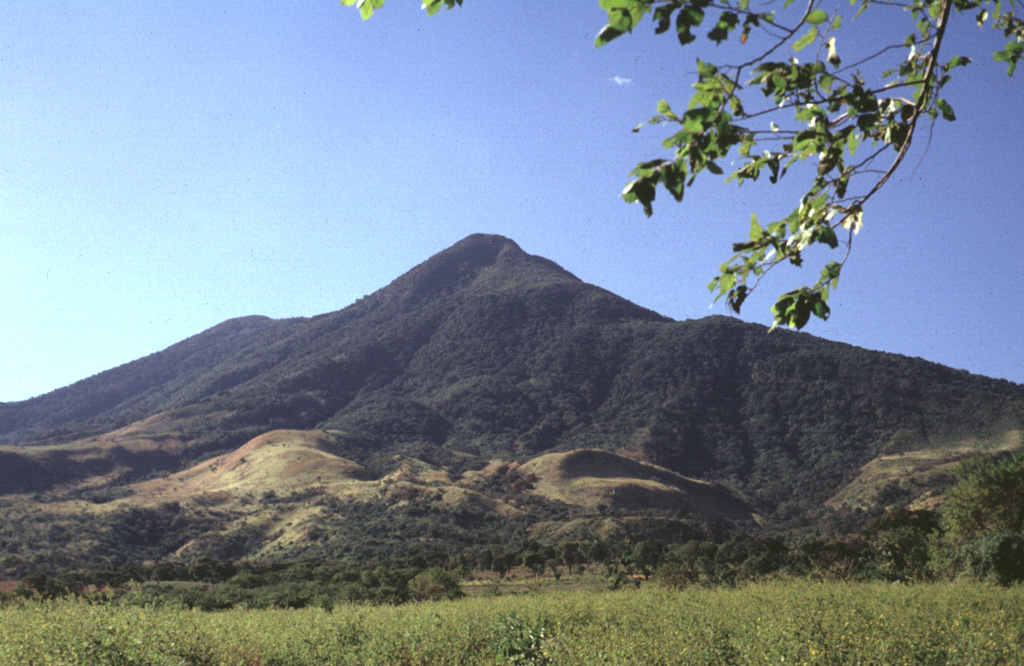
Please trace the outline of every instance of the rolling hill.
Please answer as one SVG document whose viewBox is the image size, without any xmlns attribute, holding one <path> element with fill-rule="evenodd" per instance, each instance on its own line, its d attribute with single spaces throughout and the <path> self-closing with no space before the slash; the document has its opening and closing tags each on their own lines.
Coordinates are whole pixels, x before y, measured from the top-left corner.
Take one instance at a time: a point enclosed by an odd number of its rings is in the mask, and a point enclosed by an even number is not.
<svg viewBox="0 0 1024 666">
<path fill-rule="evenodd" d="M 65 560 L 211 553 L 228 557 L 336 552 L 373 553 L 368 541 L 485 543 L 529 536 L 539 524 L 670 515 L 684 533 L 716 524 L 809 526 L 836 514 L 932 500 L 949 484 L 948 463 L 972 453 L 1020 448 L 1024 427 L 1024 387 L 928 363 L 718 317 L 677 322 L 632 304 L 497 236 L 473 235 L 424 262 L 382 289 L 335 313 L 282 321 L 256 317 L 231 320 L 162 351 L 28 401 L 0 405 L 0 510 L 8 524 L 0 533 L 0 555 L 58 544 Z M 152 533 L 117 526 L 131 517 L 156 526 Z M 352 538 L 355 522 L 380 532 Z"/>
</svg>

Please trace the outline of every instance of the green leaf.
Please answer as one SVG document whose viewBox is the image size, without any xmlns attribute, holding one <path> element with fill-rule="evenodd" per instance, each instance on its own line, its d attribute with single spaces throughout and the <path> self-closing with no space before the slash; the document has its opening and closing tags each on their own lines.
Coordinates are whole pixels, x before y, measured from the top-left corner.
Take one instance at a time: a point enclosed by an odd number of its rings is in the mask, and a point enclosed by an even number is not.
<svg viewBox="0 0 1024 666">
<path fill-rule="evenodd" d="M 820 25 L 828 20 L 828 16 L 825 11 L 819 9 L 813 11 L 808 14 L 806 21 L 812 25 Z"/>
<path fill-rule="evenodd" d="M 692 109 L 686 112 L 683 117 L 683 125 L 686 131 L 694 134 L 698 134 L 704 131 L 708 125 L 713 126 L 714 118 L 711 113 L 711 110 L 706 108 Z"/>
<path fill-rule="evenodd" d="M 953 58 L 946 64 L 945 69 L 949 71 L 957 67 L 965 66 L 971 63 L 972 61 L 970 58 L 962 56 L 958 56 Z"/>
<path fill-rule="evenodd" d="M 1014 41 L 1008 43 L 1003 50 L 994 53 L 994 57 L 995 61 L 1008 63 L 1008 75 L 1012 76 L 1024 50 L 1024 44 Z"/>
<path fill-rule="evenodd" d="M 655 34 L 662 34 L 667 31 L 670 26 L 671 16 L 673 9 L 672 5 L 664 5 L 655 9 L 653 20 L 656 23 Z"/>
<path fill-rule="evenodd" d="M 372 17 L 375 9 L 379 9 L 384 5 L 384 0 L 342 0 L 342 3 L 346 6 L 357 6 L 360 12 L 362 20 L 367 20 Z M 427 6 L 425 2 L 423 6 Z"/>
<path fill-rule="evenodd" d="M 639 179 L 629 183 L 623 191 L 622 197 L 626 203 L 640 203 L 646 216 L 650 217 L 653 213 L 652 203 L 655 198 L 655 184 L 648 179 Z"/>
<path fill-rule="evenodd" d="M 728 304 L 730 309 L 735 313 L 739 314 L 743 303 L 749 294 L 749 288 L 745 285 L 740 285 L 731 291 L 728 297 Z"/>
<path fill-rule="evenodd" d="M 951 106 L 943 99 L 937 99 L 936 103 L 944 119 L 948 121 L 955 121 L 956 119 L 955 114 Z"/>
<path fill-rule="evenodd" d="M 645 14 L 650 11 L 649 7 L 633 0 L 600 0 L 599 4 L 607 13 L 609 22 L 599 33 L 595 40 L 595 45 L 598 49 L 634 28 Z"/>
<path fill-rule="evenodd" d="M 829 306 L 825 302 L 823 297 L 819 300 L 813 300 L 812 309 L 814 315 L 823 320 L 827 320 L 830 314 L 830 310 Z"/>
<path fill-rule="evenodd" d="M 679 119 L 665 100 L 661 100 L 658 104 L 657 109 L 659 114 L 665 119 L 678 122 Z"/>
<path fill-rule="evenodd" d="M 719 16 L 719 19 L 715 27 L 708 34 L 708 38 L 720 44 L 727 39 L 730 32 L 735 29 L 739 22 L 738 16 L 732 12 L 723 11 Z"/>
<path fill-rule="evenodd" d="M 624 33 L 630 31 L 635 25 L 634 17 L 629 9 L 617 9 L 609 12 L 609 26 L 613 27 L 614 29 Z"/>
<path fill-rule="evenodd" d="M 662 175 L 661 179 L 663 184 L 677 202 L 681 202 L 684 196 L 685 182 L 685 171 L 675 164 L 669 163 L 662 168 Z"/>
<path fill-rule="evenodd" d="M 756 215 L 751 215 L 751 225 L 750 229 L 749 238 L 754 241 L 762 239 L 765 232 L 759 224 Z"/>
<path fill-rule="evenodd" d="M 799 52 L 815 41 L 818 36 L 818 31 L 816 27 L 813 27 L 793 45 L 793 49 L 795 52 Z"/>
<path fill-rule="evenodd" d="M 817 241 L 824 243 L 834 250 L 838 245 L 838 240 L 835 233 L 831 227 L 827 226 L 820 227 L 815 235 Z"/>
<path fill-rule="evenodd" d="M 623 34 L 623 31 L 618 30 L 609 25 L 607 25 L 600 31 L 595 40 L 595 46 L 599 48 L 609 43 Z"/>
</svg>

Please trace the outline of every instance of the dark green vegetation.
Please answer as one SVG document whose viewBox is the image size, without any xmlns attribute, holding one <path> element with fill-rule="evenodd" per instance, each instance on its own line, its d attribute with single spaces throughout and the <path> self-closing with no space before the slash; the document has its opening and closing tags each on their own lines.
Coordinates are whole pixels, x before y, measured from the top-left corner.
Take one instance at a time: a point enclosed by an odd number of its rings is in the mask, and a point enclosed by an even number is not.
<svg viewBox="0 0 1024 666">
<path fill-rule="evenodd" d="M 930 509 L 954 481 L 953 468 L 965 457 L 1020 449 L 1024 422 L 1024 387 L 928 363 L 717 317 L 676 323 L 578 279 L 549 261 L 528 255 L 508 239 L 476 234 L 342 311 L 311 318 L 277 321 L 256 317 L 230 321 L 160 352 L 32 400 L 0 406 L 0 557 L 19 558 L 15 571 L 177 559 L 386 561 L 448 564 L 461 553 L 499 547 L 518 552 L 524 542 L 682 543 L 785 531 L 856 533 L 891 506 Z"/>
</svg>

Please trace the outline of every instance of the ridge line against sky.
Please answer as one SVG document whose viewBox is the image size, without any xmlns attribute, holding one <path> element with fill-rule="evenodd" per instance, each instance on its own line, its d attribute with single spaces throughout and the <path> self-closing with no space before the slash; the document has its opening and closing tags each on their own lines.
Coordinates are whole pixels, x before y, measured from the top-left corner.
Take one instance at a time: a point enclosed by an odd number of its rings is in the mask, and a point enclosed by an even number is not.
<svg viewBox="0 0 1024 666">
<path fill-rule="evenodd" d="M 652 115 L 659 98 L 684 106 L 695 59 L 707 42 L 682 50 L 671 36 L 654 37 L 648 26 L 597 51 L 592 40 L 607 18 L 594 0 L 553 4 L 540 16 L 524 5 L 475 2 L 428 19 L 413 4 L 392 1 L 369 22 L 336 1 L 300 7 L 245 7 L 225 2 L 77 6 L 15 1 L 6 9 L 0 40 L 0 281 L 4 302 L 0 324 L 0 402 L 29 398 L 159 350 L 233 317 L 256 314 L 274 317 L 309 316 L 345 307 L 472 232 L 500 233 L 585 280 L 676 320 L 726 313 L 704 288 L 756 212 L 763 221 L 789 211 L 799 193 L 793 188 L 699 182 L 680 206 L 660 195 L 652 220 L 617 198 L 636 162 L 662 155 L 660 128 L 629 131 Z M 865 227 L 832 301 L 833 319 L 807 327 L 812 334 L 864 347 L 922 358 L 977 373 L 1024 383 L 1024 283 L 1015 274 L 1024 235 L 1019 157 L 1024 151 L 1016 110 L 1024 104 L 1024 74 L 1008 80 L 1004 66 L 991 61 L 999 36 L 958 23 L 943 52 L 975 57 L 946 90 L 958 122 L 939 124 L 865 213 Z M 767 325 L 774 296 L 815 276 L 794 272 L 766 282 L 744 307 L 743 319 Z M 866 16 L 846 25 L 837 42 L 878 39 L 898 15 Z"/>
</svg>

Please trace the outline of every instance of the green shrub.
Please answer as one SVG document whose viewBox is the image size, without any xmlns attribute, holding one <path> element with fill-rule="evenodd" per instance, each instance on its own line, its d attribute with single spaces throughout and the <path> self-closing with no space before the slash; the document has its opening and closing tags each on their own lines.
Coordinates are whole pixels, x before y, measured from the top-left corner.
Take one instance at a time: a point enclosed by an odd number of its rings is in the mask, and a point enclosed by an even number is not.
<svg viewBox="0 0 1024 666">
<path fill-rule="evenodd" d="M 989 579 L 1003 586 L 1024 581 L 1024 532 L 1016 531 L 1004 531 L 983 537 L 972 544 L 969 556 L 969 567 L 972 574 L 982 579 Z"/>
<path fill-rule="evenodd" d="M 434 567 L 421 572 L 412 578 L 408 583 L 409 594 L 413 600 L 422 601 L 428 600 L 433 601 L 445 599 L 456 599 L 463 596 L 458 579 L 454 574 L 438 567 Z"/>
</svg>

